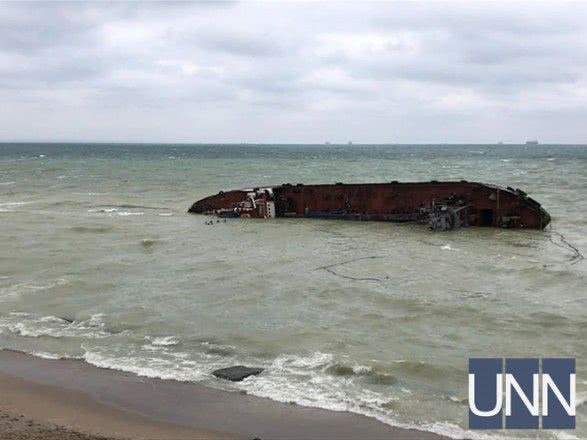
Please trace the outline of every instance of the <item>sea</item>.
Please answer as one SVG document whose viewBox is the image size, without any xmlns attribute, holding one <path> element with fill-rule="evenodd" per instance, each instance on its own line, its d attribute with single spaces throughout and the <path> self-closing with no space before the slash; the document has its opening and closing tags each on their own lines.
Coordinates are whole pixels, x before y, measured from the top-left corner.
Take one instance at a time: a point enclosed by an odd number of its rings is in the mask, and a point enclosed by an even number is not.
<svg viewBox="0 0 587 440">
<path fill-rule="evenodd" d="M 296 404 L 364 414 L 391 425 L 431 431 L 455 438 L 494 439 L 508 438 L 587 439 L 587 264 L 581 255 L 587 252 L 587 145 L 249 145 L 0 143 L 0 348 L 17 350 L 52 359 L 79 359 L 96 366 L 159 378 L 186 381 Z M 552 224 L 545 231 L 469 228 L 435 233 L 423 225 L 312 219 L 216 219 L 186 213 L 192 202 L 222 190 L 291 183 L 426 181 L 434 179 L 478 181 L 523 189 L 552 215 Z M 468 359 L 472 357 L 569 357 L 577 359 L 577 429 L 573 431 L 468 431 Z M 239 364 L 266 368 L 262 374 L 239 383 L 224 382 L 211 375 L 212 370 Z"/>
</svg>

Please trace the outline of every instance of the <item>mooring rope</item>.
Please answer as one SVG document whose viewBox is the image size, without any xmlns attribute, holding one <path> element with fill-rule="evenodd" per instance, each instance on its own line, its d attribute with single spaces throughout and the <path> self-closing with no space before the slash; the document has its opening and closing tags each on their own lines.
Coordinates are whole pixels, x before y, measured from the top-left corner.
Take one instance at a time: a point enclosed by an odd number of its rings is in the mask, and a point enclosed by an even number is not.
<svg viewBox="0 0 587 440">
<path fill-rule="evenodd" d="M 564 250 L 569 251 L 573 254 L 570 258 L 571 264 L 575 264 L 584 259 L 583 255 L 579 248 L 567 240 L 565 236 L 561 233 L 551 229 L 550 231 L 551 235 L 549 237 L 550 242 Z M 556 242 L 552 236 L 553 234 L 559 238 L 560 242 Z"/>
<path fill-rule="evenodd" d="M 374 281 L 379 282 L 385 280 L 380 278 L 362 277 L 355 277 L 341 274 L 332 269 L 333 268 L 338 266 L 342 266 L 356 261 L 370 259 L 377 259 L 384 258 L 381 256 L 368 256 L 366 257 L 361 257 L 325 266 L 321 266 L 314 269 L 314 271 L 319 270 L 323 270 L 328 272 L 334 275 L 342 278 L 351 280 L 356 281 Z"/>
</svg>

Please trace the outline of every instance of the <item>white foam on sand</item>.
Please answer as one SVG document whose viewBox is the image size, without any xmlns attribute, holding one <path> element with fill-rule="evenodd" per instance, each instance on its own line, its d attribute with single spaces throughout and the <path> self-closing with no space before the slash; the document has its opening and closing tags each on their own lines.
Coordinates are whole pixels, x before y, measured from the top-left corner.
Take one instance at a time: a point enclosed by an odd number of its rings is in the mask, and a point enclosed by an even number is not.
<svg viewBox="0 0 587 440">
<path fill-rule="evenodd" d="M 80 358 L 75 356 L 67 355 L 60 355 L 55 353 L 51 353 L 42 351 L 35 351 L 30 353 L 28 354 L 30 354 L 37 357 L 45 359 L 55 360 L 66 359 L 73 359 Z"/>
<path fill-rule="evenodd" d="M 577 436 L 567 432 L 563 431 L 557 431 L 553 433 L 557 439 L 564 440 L 580 440 L 580 437 L 577 437 Z"/>
<path fill-rule="evenodd" d="M 200 382 L 209 377 L 209 373 L 192 361 L 179 358 L 173 359 L 165 359 L 158 357 L 146 357 L 120 356 L 112 357 L 95 350 L 86 350 L 83 359 L 90 364 L 100 368 L 112 369 L 136 374 L 144 377 L 193 382 Z"/>
<path fill-rule="evenodd" d="M 174 336 L 153 337 L 146 336 L 150 347 L 159 347 L 159 351 L 147 350 L 145 346 L 138 352 L 121 345 L 117 348 L 125 355 L 115 355 L 116 346 L 86 348 L 82 343 L 85 353 L 77 358 L 97 367 L 127 372 L 145 377 L 201 383 L 224 389 L 242 390 L 252 395 L 271 399 L 276 401 L 337 411 L 348 411 L 374 418 L 395 427 L 428 431 L 456 439 L 491 440 L 501 440 L 509 437 L 496 434 L 492 434 L 466 430 L 450 422 L 442 422 L 415 424 L 409 424 L 398 421 L 384 405 L 400 400 L 403 396 L 383 395 L 357 386 L 353 388 L 353 378 L 325 374 L 324 370 L 333 365 L 335 361 L 333 354 L 317 352 L 306 356 L 290 355 L 281 355 L 268 365 L 261 365 L 266 369 L 261 375 L 250 377 L 241 382 L 233 383 L 221 382 L 211 376 L 211 370 L 232 365 L 238 361 L 234 359 L 216 355 L 207 355 L 198 360 L 184 353 L 176 353 L 172 351 L 172 346 L 180 341 Z M 32 352 L 31 354 L 49 359 L 72 358 L 66 356 L 45 352 Z M 356 365 L 352 369 L 360 374 L 369 372 L 371 367 Z M 408 390 L 403 389 L 398 391 L 404 395 Z M 52 321 L 51 317 L 45 317 L 47 321 Z"/>
<path fill-rule="evenodd" d="M 244 390 L 249 394 L 282 402 L 337 411 L 348 411 L 374 418 L 382 422 L 399 428 L 423 430 L 458 439 L 493 440 L 508 438 L 498 435 L 468 431 L 450 422 L 411 424 L 400 422 L 388 408 L 391 403 L 402 399 L 404 394 L 412 394 L 405 387 L 398 390 L 400 394 L 393 396 L 392 391 L 385 395 L 371 391 L 356 383 L 356 377 L 343 377 L 326 374 L 325 370 L 335 364 L 334 357 L 327 353 L 318 352 L 307 356 L 286 355 L 278 357 L 261 375 L 248 378 L 234 385 L 240 389 Z M 352 369 L 361 374 L 371 370 L 367 366 L 356 366 Z"/>
</svg>

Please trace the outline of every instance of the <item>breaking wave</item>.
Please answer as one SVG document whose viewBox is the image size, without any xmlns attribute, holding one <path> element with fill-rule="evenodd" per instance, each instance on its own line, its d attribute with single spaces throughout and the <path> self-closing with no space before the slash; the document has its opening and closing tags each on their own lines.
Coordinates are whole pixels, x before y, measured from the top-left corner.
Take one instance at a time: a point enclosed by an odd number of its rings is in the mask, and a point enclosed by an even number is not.
<svg viewBox="0 0 587 440">
<path fill-rule="evenodd" d="M 194 353 L 173 351 L 183 342 L 175 336 L 145 336 L 143 347 L 131 349 L 126 344 L 110 344 L 106 347 L 87 347 L 82 343 L 83 354 L 79 356 L 62 355 L 43 351 L 32 351 L 28 354 L 48 359 L 80 359 L 96 367 L 126 372 L 145 377 L 199 383 L 221 389 L 244 392 L 254 396 L 267 398 L 281 402 L 336 411 L 347 411 L 374 418 L 384 423 L 401 428 L 427 431 L 457 439 L 492 440 L 508 438 L 501 435 L 468 431 L 450 422 L 403 423 L 395 417 L 392 408 L 396 402 L 411 395 L 412 391 L 404 385 L 400 386 L 398 378 L 381 372 L 370 366 L 336 361 L 332 354 L 319 352 L 306 355 L 284 354 L 272 360 L 255 364 L 266 368 L 262 374 L 236 383 L 221 382 L 210 374 L 213 370 L 232 365 L 240 361 L 233 350 L 227 357 L 221 351 Z M 385 395 L 365 388 L 363 384 L 372 381 L 388 385 L 390 392 Z M 102 314 L 92 316 L 87 322 L 76 327 L 97 327 L 88 323 L 93 322 L 102 329 Z M 406 365 L 408 370 L 426 368 L 424 363 L 397 361 L 396 365 Z M 35 320 L 39 322 L 63 324 L 63 318 L 48 316 Z M 467 405 L 455 396 L 447 396 L 446 400 L 452 404 Z M 201 341 L 198 345 L 221 347 L 221 345 L 207 341 Z M 18 313 L 20 317 L 28 317 L 27 313 Z"/>
<path fill-rule="evenodd" d="M 33 338 L 68 338 L 99 339 L 106 338 L 114 334 L 107 329 L 103 320 L 104 314 L 93 314 L 87 319 L 78 321 L 67 318 L 49 315 L 40 317 L 21 312 L 14 312 L 6 316 L 0 318 L 0 330 L 4 331 L 8 331 L 15 335 Z"/>
<path fill-rule="evenodd" d="M 154 346 L 174 346 L 179 344 L 179 339 L 173 336 L 169 336 L 155 337 L 148 336 L 144 338 L 151 344 Z"/>
<path fill-rule="evenodd" d="M 88 209 L 89 214 L 90 213 L 111 213 L 116 212 L 119 210 L 116 208 L 92 208 Z"/>
</svg>

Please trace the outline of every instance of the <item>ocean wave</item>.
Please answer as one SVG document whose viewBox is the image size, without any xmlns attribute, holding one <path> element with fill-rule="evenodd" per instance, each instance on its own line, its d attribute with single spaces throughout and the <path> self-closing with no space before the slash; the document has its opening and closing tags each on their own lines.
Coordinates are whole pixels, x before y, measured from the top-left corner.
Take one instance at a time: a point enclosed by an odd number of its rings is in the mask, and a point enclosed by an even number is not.
<svg viewBox="0 0 587 440">
<path fill-rule="evenodd" d="M 179 345 L 180 341 L 177 337 L 173 336 L 164 336 L 156 337 L 146 336 L 145 339 L 155 346 L 174 346 Z"/>
<path fill-rule="evenodd" d="M 236 352 L 236 347 L 230 345 L 226 345 L 205 341 L 200 344 L 203 348 L 205 353 L 211 355 L 215 355 L 222 356 L 226 357 L 234 355 Z"/>
<path fill-rule="evenodd" d="M 143 205 L 125 204 L 122 204 L 118 205 L 112 205 L 118 208 L 129 209 L 138 209 L 157 210 L 167 210 L 170 208 L 162 207 L 156 207 Z"/>
<path fill-rule="evenodd" d="M 66 318 L 51 315 L 38 317 L 27 314 L 22 314 L 18 315 L 10 314 L 8 317 L 0 318 L 0 329 L 7 330 L 13 334 L 25 337 L 37 338 L 46 337 L 59 339 L 64 338 L 99 339 L 105 338 L 113 335 L 113 333 L 107 330 L 103 318 L 104 314 L 93 314 L 87 320 L 77 321 Z"/>
<path fill-rule="evenodd" d="M 254 378 L 248 378 L 236 385 L 250 394 L 288 403 L 294 403 L 305 406 L 320 407 L 337 411 L 350 411 L 358 409 L 358 401 L 364 400 L 364 393 L 370 393 L 369 400 L 378 399 L 378 403 L 383 404 L 389 402 L 389 398 L 384 399 L 366 390 L 362 391 L 363 395 L 353 396 L 348 392 L 353 383 L 353 379 L 345 376 L 323 374 L 323 370 L 332 367 L 333 358 L 331 354 L 317 352 L 308 356 L 285 355 L 277 358 L 262 375 Z M 358 388 L 356 392 L 362 392 Z"/>
<path fill-rule="evenodd" d="M 107 225 L 103 225 L 87 226 L 82 225 L 78 226 L 75 226 L 71 228 L 72 231 L 82 233 L 104 233 L 111 232 L 114 228 L 111 226 Z"/>
<path fill-rule="evenodd" d="M 100 208 L 92 208 L 88 209 L 87 213 L 101 213 L 108 214 L 109 216 L 113 215 L 126 216 L 141 216 L 145 213 L 141 211 L 137 212 L 133 211 L 121 211 L 116 207 L 102 207 Z"/>
<path fill-rule="evenodd" d="M 116 208 L 92 208 L 88 209 L 89 214 L 90 213 L 111 213 L 116 212 L 119 210 Z"/>
<path fill-rule="evenodd" d="M 408 429 L 415 429 L 427 431 L 447 437 L 459 440 L 512 440 L 511 436 L 503 434 L 491 433 L 485 433 L 477 431 L 472 431 L 466 430 L 456 424 L 449 422 L 435 422 L 433 423 L 427 423 L 420 425 L 411 425 L 413 424 L 398 426 Z"/>
<path fill-rule="evenodd" d="M 153 210 L 169 210 L 169 208 L 165 207 L 150 206 L 146 205 L 124 204 L 110 204 L 108 205 L 102 205 L 91 207 L 92 212 L 99 212 L 106 209 L 111 210 L 117 211 L 121 209 L 130 209 Z M 107 194 L 105 193 L 93 193 L 96 194 Z"/>
<path fill-rule="evenodd" d="M 558 431 L 558 432 L 553 433 L 557 439 L 562 440 L 583 440 L 579 437 L 577 437 L 577 436 L 567 432 L 562 431 Z"/>
<path fill-rule="evenodd" d="M 469 431 L 451 422 L 415 423 L 405 423 L 398 420 L 391 408 L 405 396 L 411 394 L 411 390 L 399 387 L 397 396 L 390 392 L 384 395 L 357 385 L 346 376 L 375 374 L 371 367 L 355 365 L 341 375 L 322 374 L 339 365 L 331 354 L 318 352 L 308 355 L 283 355 L 276 358 L 260 376 L 250 377 L 239 383 L 221 382 L 211 376 L 211 370 L 227 366 L 227 360 L 217 357 L 211 363 L 209 358 L 201 361 L 195 360 L 185 353 L 163 352 L 143 350 L 140 355 L 123 346 L 94 347 L 89 349 L 82 344 L 83 356 L 73 356 L 41 351 L 32 351 L 28 354 L 49 359 L 80 359 L 96 367 L 132 373 L 144 377 L 199 383 L 218 388 L 244 392 L 248 394 L 281 402 L 336 411 L 347 411 L 374 418 L 383 423 L 400 428 L 426 431 L 456 439 L 499 440 L 509 438 L 500 434 Z M 150 346 L 166 350 L 181 343 L 175 336 L 145 336 Z M 116 351 L 127 353 L 127 355 L 117 355 Z M 57 317 L 45 317 L 48 322 Z"/>
<path fill-rule="evenodd" d="M 70 200 L 57 200 L 55 201 L 47 202 L 43 201 L 44 204 L 48 207 L 78 207 L 81 203 L 76 201 Z"/>
<path fill-rule="evenodd" d="M 335 376 L 350 377 L 357 376 L 363 383 L 374 385 L 395 385 L 399 383 L 399 379 L 395 376 L 372 367 L 358 364 L 350 365 L 346 363 L 335 363 L 322 370 L 327 374 Z M 410 393 L 412 392 L 404 387 L 403 392 Z"/>
<path fill-rule="evenodd" d="M 336 363 L 326 368 L 326 372 L 335 376 L 345 376 L 360 375 L 367 374 L 372 371 L 371 367 L 363 366 L 359 365 L 353 366 L 347 364 L 341 363 Z"/>
<path fill-rule="evenodd" d="M 446 244 L 440 247 L 441 250 L 457 251 L 460 249 L 452 248 L 453 247 L 449 244 Z"/>
<path fill-rule="evenodd" d="M 583 406 L 587 404 L 587 392 L 582 392 L 584 393 L 577 393 L 576 400 L 576 407 L 578 407 Z"/>
<path fill-rule="evenodd" d="M 122 216 L 140 216 L 144 215 L 144 212 L 133 212 L 124 211 L 120 212 L 117 212 L 117 215 Z"/>
<path fill-rule="evenodd" d="M 21 294 L 33 291 L 39 291 L 51 289 L 60 286 L 68 284 L 70 282 L 64 278 L 58 278 L 52 282 L 45 284 L 38 284 L 31 282 L 21 282 L 0 288 L 0 298 L 12 298 L 20 296 Z"/>
<path fill-rule="evenodd" d="M 94 350 L 86 350 L 82 358 L 85 362 L 100 368 L 109 369 L 127 372 L 135 374 L 139 376 L 169 380 L 192 382 L 200 382 L 209 377 L 209 372 L 199 367 L 195 362 L 181 358 L 169 359 L 163 359 L 159 357 L 149 357 L 113 356 Z"/>
<path fill-rule="evenodd" d="M 0 202 L 0 207 L 10 208 L 20 206 L 26 205 L 32 203 L 30 202 L 2 202 L 1 204 Z"/>
<path fill-rule="evenodd" d="M 317 352 L 307 356 L 286 355 L 278 357 L 260 376 L 250 377 L 234 385 L 238 388 L 252 395 L 282 402 L 337 411 L 347 411 L 371 417 L 389 425 L 407 429 L 424 430 L 457 439 L 468 439 L 483 440 L 508 438 L 498 435 L 472 432 L 449 422 L 424 423 L 418 424 L 401 422 L 390 408 L 407 395 L 411 395 L 412 391 L 403 386 L 396 389 L 388 388 L 385 394 L 373 391 L 363 386 L 361 379 L 365 377 L 374 377 L 382 374 L 369 367 L 359 366 L 348 369 L 335 362 L 332 354 Z M 392 380 L 388 385 L 395 385 L 397 381 Z M 339 374 L 332 375 L 333 370 Z"/>
<path fill-rule="evenodd" d="M 36 357 L 52 360 L 63 360 L 82 359 L 78 356 L 75 356 L 67 354 L 61 354 L 53 353 L 42 351 L 32 351 L 27 354 L 30 354 Z"/>
<path fill-rule="evenodd" d="M 404 377 L 415 378 L 416 380 L 433 379 L 445 376 L 451 376 L 457 378 L 467 374 L 466 372 L 455 368 L 437 365 L 422 361 L 417 361 L 397 360 L 393 364 L 392 370 L 400 377 Z"/>
</svg>

